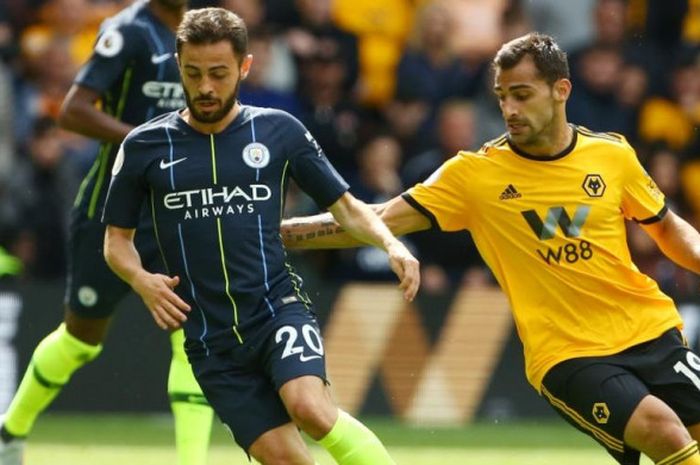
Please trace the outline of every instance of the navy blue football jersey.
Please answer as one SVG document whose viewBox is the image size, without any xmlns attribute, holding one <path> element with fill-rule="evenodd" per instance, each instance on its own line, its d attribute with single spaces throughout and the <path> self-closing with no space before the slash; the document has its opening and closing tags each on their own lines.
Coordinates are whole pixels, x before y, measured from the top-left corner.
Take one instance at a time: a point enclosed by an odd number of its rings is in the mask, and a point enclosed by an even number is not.
<svg viewBox="0 0 700 465">
<path fill-rule="evenodd" d="M 100 94 L 103 111 L 124 122 L 136 126 L 159 115 L 186 106 L 175 57 L 175 34 L 151 12 L 146 1 L 138 1 L 102 23 L 92 56 L 79 72 L 75 80 L 75 84 L 95 90 Z M 79 208 L 83 208 L 90 219 L 101 212 L 108 185 L 108 176 L 119 146 L 108 142 L 102 142 L 95 162 L 81 185 L 75 204 Z"/>
<path fill-rule="evenodd" d="M 142 202 L 149 206 L 161 252 L 169 274 L 179 276 L 182 282 L 174 291 L 193 307 L 184 326 L 188 351 L 219 351 L 235 346 L 254 333 L 259 324 L 276 315 L 284 305 L 301 302 L 308 303 L 298 278 L 287 261 L 279 231 L 289 176 L 323 208 L 331 205 L 347 191 L 348 185 L 330 164 L 319 145 L 302 124 L 284 111 L 243 106 L 235 119 L 222 133 L 209 135 L 198 132 L 184 121 L 178 111 L 163 115 L 135 129 L 125 140 L 113 168 L 111 184 L 105 206 L 103 222 L 128 229 L 137 227 Z"/>
</svg>

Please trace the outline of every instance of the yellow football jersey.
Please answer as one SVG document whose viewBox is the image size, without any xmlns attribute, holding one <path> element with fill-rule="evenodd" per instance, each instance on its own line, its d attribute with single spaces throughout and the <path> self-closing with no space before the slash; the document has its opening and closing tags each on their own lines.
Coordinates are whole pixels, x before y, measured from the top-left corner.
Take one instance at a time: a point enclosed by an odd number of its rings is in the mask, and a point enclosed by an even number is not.
<svg viewBox="0 0 700 465">
<path fill-rule="evenodd" d="M 546 371 L 561 361 L 577 357 L 609 355 L 657 337 L 672 327 L 682 328 L 682 322 L 672 300 L 661 292 L 655 281 L 640 272 L 631 260 L 626 240 L 625 218 L 644 223 L 658 221 L 666 212 L 664 196 L 641 166 L 634 150 L 621 135 L 595 132 L 575 126 L 573 142 L 565 151 L 549 160 L 534 159 L 510 144 L 505 136 L 486 144 L 478 153 L 462 152 L 448 161 L 428 179 L 407 191 L 403 198 L 430 218 L 434 225 L 445 231 L 469 230 L 481 254 L 510 300 L 518 332 L 524 346 L 527 378 L 538 391 Z"/>
</svg>

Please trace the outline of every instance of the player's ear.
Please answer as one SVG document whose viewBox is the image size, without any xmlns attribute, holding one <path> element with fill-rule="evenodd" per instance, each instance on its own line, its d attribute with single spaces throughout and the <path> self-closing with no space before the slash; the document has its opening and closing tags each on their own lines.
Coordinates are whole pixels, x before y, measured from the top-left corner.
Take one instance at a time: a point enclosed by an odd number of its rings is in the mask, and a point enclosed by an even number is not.
<svg viewBox="0 0 700 465">
<path fill-rule="evenodd" d="M 553 93 L 555 100 L 563 102 L 569 98 L 572 88 L 571 80 L 563 78 L 556 81 L 553 86 Z"/>
<path fill-rule="evenodd" d="M 180 68 L 180 58 L 178 53 L 177 52 L 174 54 L 178 68 Z"/>
<path fill-rule="evenodd" d="M 245 79 L 247 76 L 249 72 L 252 65 L 253 59 L 253 54 L 249 54 L 244 57 L 244 58 L 241 64 L 240 71 L 241 79 Z"/>
</svg>

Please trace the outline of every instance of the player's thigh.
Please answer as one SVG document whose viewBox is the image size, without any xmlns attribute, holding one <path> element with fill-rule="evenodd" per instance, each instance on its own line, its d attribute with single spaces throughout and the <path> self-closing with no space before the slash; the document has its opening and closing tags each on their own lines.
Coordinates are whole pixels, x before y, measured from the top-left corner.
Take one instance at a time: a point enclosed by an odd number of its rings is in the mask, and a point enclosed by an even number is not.
<svg viewBox="0 0 700 465">
<path fill-rule="evenodd" d="M 218 354 L 200 355 L 193 355 L 189 357 L 196 378 L 206 398 L 224 425 L 232 433 L 234 440 L 248 453 L 252 444 L 265 433 L 292 422 L 277 392 L 276 388 L 267 375 L 256 352 L 256 346 L 247 344 Z"/>
<path fill-rule="evenodd" d="M 648 395 L 649 391 L 643 382 L 629 371 L 619 366 L 603 363 L 600 357 L 567 360 L 553 367 L 544 378 L 542 391 L 545 398 L 564 419 L 578 429 L 593 438 L 600 444 L 621 464 L 637 465 L 640 453 L 624 445 L 624 433 L 627 423 L 642 399 Z"/>
<path fill-rule="evenodd" d="M 302 304 L 290 304 L 279 310 L 277 316 L 269 320 L 264 329 L 265 339 L 265 366 L 271 379 L 277 390 L 291 380 L 305 376 L 314 376 L 326 383 L 325 352 L 319 326 L 314 314 Z"/>
<path fill-rule="evenodd" d="M 651 392 L 667 404 L 680 418 L 687 427 L 700 424 L 700 357 L 686 346 L 680 331 L 674 329 L 665 333 L 659 338 L 655 340 L 649 355 L 642 375 Z"/>
</svg>

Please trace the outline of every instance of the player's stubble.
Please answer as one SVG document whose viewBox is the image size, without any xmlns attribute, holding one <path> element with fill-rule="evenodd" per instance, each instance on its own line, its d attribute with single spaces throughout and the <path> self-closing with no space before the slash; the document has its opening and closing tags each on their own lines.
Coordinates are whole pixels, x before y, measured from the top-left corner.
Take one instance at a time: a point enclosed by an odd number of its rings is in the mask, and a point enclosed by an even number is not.
<svg viewBox="0 0 700 465">
<path fill-rule="evenodd" d="M 183 85 L 187 106 L 193 118 L 199 122 L 209 124 L 219 122 L 229 113 L 236 103 L 242 78 L 239 77 L 231 94 L 225 100 L 215 98 L 211 95 L 197 95 L 194 99 Z M 219 104 L 219 109 L 211 112 L 202 112 L 198 110 L 196 104 L 198 102 L 211 102 Z"/>
</svg>

